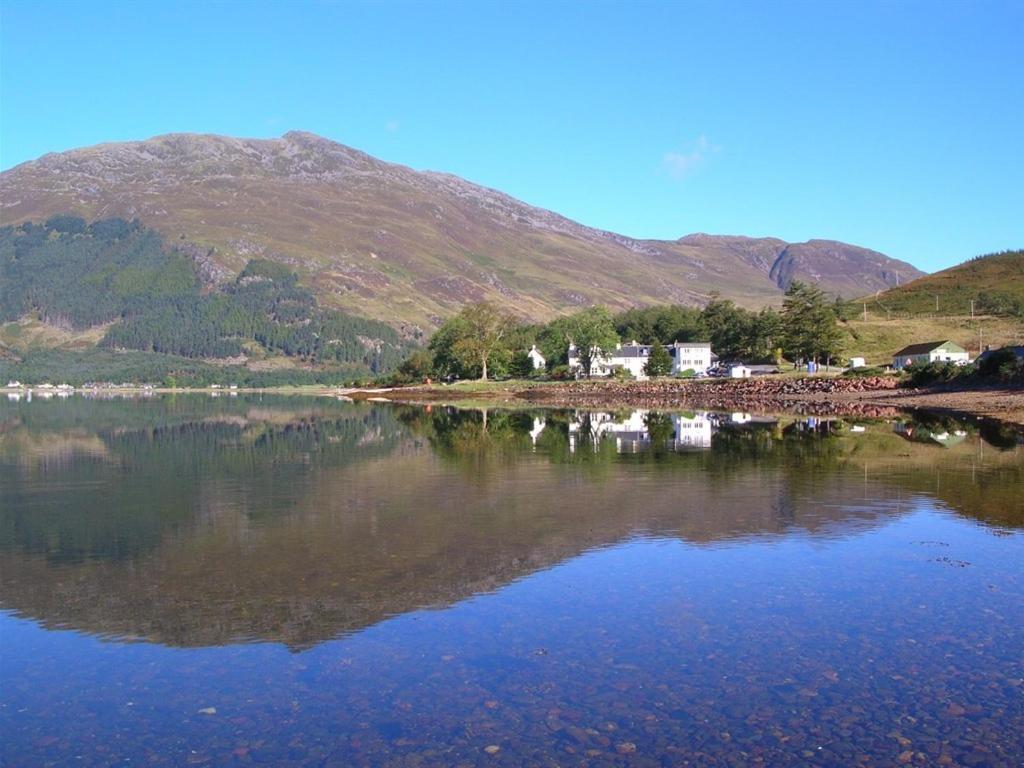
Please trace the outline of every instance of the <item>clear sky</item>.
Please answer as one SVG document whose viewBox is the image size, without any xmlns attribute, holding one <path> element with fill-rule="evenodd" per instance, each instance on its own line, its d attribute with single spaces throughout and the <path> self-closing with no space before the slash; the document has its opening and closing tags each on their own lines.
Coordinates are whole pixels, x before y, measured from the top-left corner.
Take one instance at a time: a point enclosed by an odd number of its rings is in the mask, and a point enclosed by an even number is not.
<svg viewBox="0 0 1024 768">
<path fill-rule="evenodd" d="M 691 232 L 839 239 L 880 250 L 931 271 L 984 252 L 1024 246 L 1024 2 L 756 2 L 570 3 L 566 2 L 358 3 L 311 2 L 89 3 L 3 0 L 0 10 L 0 162 L 4 169 L 49 152 L 107 141 L 140 139 L 167 132 L 205 132 L 265 138 L 293 129 L 307 130 L 414 168 L 449 171 L 592 225 L 634 236 L 675 238 Z"/>
</svg>

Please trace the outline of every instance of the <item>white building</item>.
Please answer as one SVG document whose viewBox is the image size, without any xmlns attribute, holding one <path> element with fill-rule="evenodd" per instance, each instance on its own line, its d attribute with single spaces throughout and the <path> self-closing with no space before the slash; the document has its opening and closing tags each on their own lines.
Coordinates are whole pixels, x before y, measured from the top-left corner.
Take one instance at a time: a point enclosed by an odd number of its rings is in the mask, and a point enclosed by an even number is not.
<svg viewBox="0 0 1024 768">
<path fill-rule="evenodd" d="M 713 434 L 713 423 L 708 413 L 700 412 L 689 416 L 673 416 L 675 431 L 675 448 L 710 448 Z"/>
<path fill-rule="evenodd" d="M 648 412 L 644 410 L 634 410 L 626 418 L 620 418 L 615 414 L 604 412 L 592 412 L 580 415 L 569 424 L 569 448 L 574 453 L 581 441 L 587 440 L 596 447 L 604 438 L 614 436 L 617 452 L 633 452 L 649 443 L 645 418 Z"/>
<path fill-rule="evenodd" d="M 586 440 L 595 447 L 604 439 L 614 439 L 617 453 L 634 453 L 651 448 L 651 437 L 648 429 L 647 418 L 650 412 L 646 410 L 634 410 L 625 418 L 603 412 L 591 412 L 569 423 L 570 451 L 575 452 L 582 441 Z M 706 412 L 700 412 L 690 415 L 672 415 L 673 431 L 671 447 L 676 450 L 691 448 L 710 448 L 715 425 L 711 416 Z"/>
<path fill-rule="evenodd" d="M 534 370 L 539 370 L 544 368 L 546 364 L 546 359 L 538 350 L 535 345 L 533 345 L 527 355 L 530 360 Z"/>
<path fill-rule="evenodd" d="M 952 362 L 963 365 L 969 362 L 969 354 L 965 349 L 951 341 L 947 340 L 908 345 L 893 355 L 893 369 L 900 370 L 913 364 L 928 364 L 934 362 Z"/>
<path fill-rule="evenodd" d="M 611 375 L 616 369 L 623 369 L 636 379 L 647 379 L 644 369 L 649 359 L 652 345 L 642 345 L 635 341 L 629 344 L 619 345 L 610 352 L 597 354 L 592 361 L 591 375 L 602 377 Z M 699 375 L 706 374 L 711 367 L 715 357 L 708 342 L 678 342 L 664 347 L 672 359 L 671 375 L 676 375 L 689 371 Z M 568 361 L 570 370 L 585 375 L 576 344 L 569 344 Z"/>
<path fill-rule="evenodd" d="M 532 429 L 530 431 L 531 442 L 535 446 L 540 435 L 544 430 L 546 426 L 546 419 L 534 416 Z"/>
<path fill-rule="evenodd" d="M 678 342 L 669 346 L 668 350 L 673 358 L 673 367 L 672 371 L 674 375 L 691 370 L 696 374 L 707 374 L 717 357 L 712 351 L 710 343 L 706 342 Z"/>
<path fill-rule="evenodd" d="M 732 366 L 729 368 L 730 378 L 749 378 L 751 375 L 751 369 L 743 364 L 737 364 Z"/>
</svg>

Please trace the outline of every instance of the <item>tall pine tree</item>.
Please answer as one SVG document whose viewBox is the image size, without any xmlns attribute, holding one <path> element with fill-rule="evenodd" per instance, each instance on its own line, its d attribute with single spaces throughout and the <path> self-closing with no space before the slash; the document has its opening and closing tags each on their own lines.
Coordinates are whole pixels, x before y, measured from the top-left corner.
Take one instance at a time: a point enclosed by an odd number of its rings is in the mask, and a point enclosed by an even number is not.
<svg viewBox="0 0 1024 768">
<path fill-rule="evenodd" d="M 842 338 L 833 304 L 819 288 L 794 280 L 787 290 L 781 315 L 784 329 L 784 350 L 791 359 L 798 359 L 818 361 L 822 359 L 830 360 L 837 357 Z"/>
</svg>

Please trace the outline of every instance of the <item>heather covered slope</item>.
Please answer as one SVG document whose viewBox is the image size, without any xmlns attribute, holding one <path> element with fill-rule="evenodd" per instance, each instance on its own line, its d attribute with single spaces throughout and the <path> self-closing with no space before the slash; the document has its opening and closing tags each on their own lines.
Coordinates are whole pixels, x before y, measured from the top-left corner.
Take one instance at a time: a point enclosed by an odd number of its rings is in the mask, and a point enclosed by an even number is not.
<svg viewBox="0 0 1024 768">
<path fill-rule="evenodd" d="M 676 241 L 638 240 L 588 227 L 456 177 L 387 163 L 355 150 L 308 133 L 291 132 L 278 139 L 256 140 L 177 133 L 140 142 L 101 145 L 43 157 L 0 174 L 0 201 L 5 225 L 70 213 L 90 219 L 117 216 L 140 219 L 193 256 L 206 280 L 228 282 L 255 256 L 281 262 L 297 272 L 322 303 L 395 324 L 408 323 L 428 327 L 471 300 L 494 298 L 523 316 L 545 318 L 581 306 L 600 302 L 617 308 L 652 303 L 702 303 L 713 290 L 750 307 L 776 301 L 793 277 L 818 282 L 826 291 L 851 296 L 895 284 L 897 270 L 903 280 L 922 274 L 911 266 L 872 251 L 826 240 L 794 245 L 775 239 L 692 235 Z"/>
</svg>

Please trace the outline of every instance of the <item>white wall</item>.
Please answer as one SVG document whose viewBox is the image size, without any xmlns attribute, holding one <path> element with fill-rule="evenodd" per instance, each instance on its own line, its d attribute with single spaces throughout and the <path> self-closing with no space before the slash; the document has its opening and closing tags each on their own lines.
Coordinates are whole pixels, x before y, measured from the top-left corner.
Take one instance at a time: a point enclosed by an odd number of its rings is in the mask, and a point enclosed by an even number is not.
<svg viewBox="0 0 1024 768">
<path fill-rule="evenodd" d="M 711 350 L 709 346 L 696 346 L 690 347 L 681 344 L 673 349 L 673 374 L 677 374 L 690 369 L 700 373 L 706 373 L 711 366 Z"/>
</svg>

